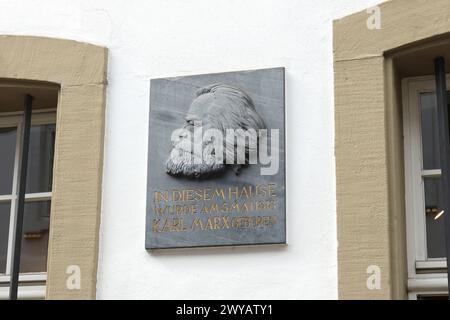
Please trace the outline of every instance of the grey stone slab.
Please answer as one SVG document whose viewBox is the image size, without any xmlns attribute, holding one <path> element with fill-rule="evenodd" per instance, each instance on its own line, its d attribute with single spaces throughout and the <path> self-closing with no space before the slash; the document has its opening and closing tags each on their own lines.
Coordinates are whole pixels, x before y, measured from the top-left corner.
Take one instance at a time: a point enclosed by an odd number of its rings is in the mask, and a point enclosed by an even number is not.
<svg viewBox="0 0 450 320">
<path fill-rule="evenodd" d="M 285 81 L 284 68 L 267 69 L 156 79 L 150 80 L 150 105 L 146 229 L 146 249 L 271 244 L 286 244 L 285 140 Z M 279 129 L 279 171 L 273 175 L 261 175 L 260 164 L 252 164 L 243 168 L 238 176 L 229 166 L 224 172 L 204 178 L 192 178 L 169 175 L 166 171 L 166 162 L 172 150 L 171 135 L 174 130 L 186 124 L 185 117 L 198 90 L 216 83 L 220 83 L 240 89 L 252 99 L 257 113 L 261 116 L 267 129 Z M 198 198 L 200 193 L 217 194 L 214 199 L 193 200 L 187 197 L 181 200 L 173 199 L 173 190 L 177 196 L 181 190 Z M 261 193 L 247 197 L 250 188 L 254 193 L 257 186 L 261 189 L 272 187 L 276 196 Z M 166 210 L 193 208 L 197 208 L 197 213 L 170 213 Z M 243 192 L 243 196 L 237 199 L 231 189 Z M 208 213 L 200 212 L 203 208 L 214 209 Z M 255 208 L 256 202 L 260 207 L 263 203 L 267 208 Z M 155 195 L 160 195 L 159 199 L 155 201 Z M 222 199 L 222 191 L 226 197 Z"/>
</svg>

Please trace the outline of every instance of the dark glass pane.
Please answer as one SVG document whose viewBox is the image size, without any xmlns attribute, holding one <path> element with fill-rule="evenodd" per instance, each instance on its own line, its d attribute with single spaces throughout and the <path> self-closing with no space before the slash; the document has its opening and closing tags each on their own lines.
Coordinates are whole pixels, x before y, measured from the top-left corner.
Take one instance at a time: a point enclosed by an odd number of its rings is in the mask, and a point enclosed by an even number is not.
<svg viewBox="0 0 450 320">
<path fill-rule="evenodd" d="M 447 91 L 447 95 L 448 109 L 450 111 L 450 95 L 450 91 Z M 449 125 L 449 129 L 450 127 L 450 112 L 449 112 L 448 111 Z"/>
<path fill-rule="evenodd" d="M 40 201 L 38 202 L 29 202 L 25 203 L 22 246 L 20 272 L 22 273 L 31 272 L 45 272 L 47 269 L 47 256 L 49 232 L 50 214 L 50 201 Z"/>
<path fill-rule="evenodd" d="M 27 193 L 48 192 L 52 190 L 52 178 L 54 149 L 55 133 L 55 124 L 46 125 L 32 126 L 30 132 L 30 142 L 26 191 Z"/>
<path fill-rule="evenodd" d="M 6 271 L 7 252 L 8 248 L 9 225 L 10 221 L 10 203 L 0 203 L 0 274 L 4 274 Z"/>
<path fill-rule="evenodd" d="M 427 246 L 428 258 L 441 258 L 446 256 L 445 243 L 445 223 L 443 214 L 439 215 L 442 211 L 442 204 L 441 206 L 442 197 L 440 179 L 432 178 L 426 178 L 424 181 L 425 190 L 426 228 Z"/>
<path fill-rule="evenodd" d="M 439 135 L 438 117 L 435 93 L 424 93 L 420 95 L 421 107 L 422 148 L 423 152 L 423 167 L 425 170 L 436 169 L 440 169 Z"/>
<path fill-rule="evenodd" d="M 12 186 L 14 166 L 15 152 L 17 129 L 15 128 L 0 128 L 0 191 L 0 195 L 12 194 Z"/>
</svg>

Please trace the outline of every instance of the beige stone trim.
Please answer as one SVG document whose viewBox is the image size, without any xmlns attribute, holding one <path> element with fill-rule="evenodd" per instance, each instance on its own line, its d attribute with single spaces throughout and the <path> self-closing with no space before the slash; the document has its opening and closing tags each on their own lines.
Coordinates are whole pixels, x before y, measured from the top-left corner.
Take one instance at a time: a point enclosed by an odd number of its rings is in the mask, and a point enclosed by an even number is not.
<svg viewBox="0 0 450 320">
<path fill-rule="evenodd" d="M 334 22 L 334 39 L 335 61 L 359 59 L 382 55 L 387 51 L 412 45 L 416 42 L 445 35 L 449 33 L 448 27 L 450 19 L 450 2 L 447 0 L 392 0 L 379 5 L 381 12 L 381 24 L 382 28 L 379 30 L 370 30 L 365 26 L 369 15 L 366 10 L 360 12 L 335 21 Z"/>
<path fill-rule="evenodd" d="M 406 271 L 404 182 L 402 128 L 399 77 L 390 54 L 448 35 L 450 31 L 450 0 L 393 0 L 380 4 L 382 30 L 369 30 L 365 25 L 370 14 L 365 10 L 334 22 L 335 113 L 337 197 L 338 269 L 339 299 L 400 299 L 406 297 Z M 368 290 L 366 283 L 368 276 L 366 270 L 371 264 L 381 267 L 381 290 Z"/>
<path fill-rule="evenodd" d="M 0 36 L 0 78 L 43 81 L 60 84 L 60 91 L 57 112 L 57 131 L 55 155 L 48 264 L 47 299 L 95 299 L 96 287 L 99 225 L 100 219 L 103 154 L 104 120 L 107 59 L 107 49 L 89 44 L 66 40 L 35 37 L 15 36 Z M 81 269 L 81 290 L 68 290 L 66 286 L 67 270 L 68 265 L 78 265 Z"/>
</svg>

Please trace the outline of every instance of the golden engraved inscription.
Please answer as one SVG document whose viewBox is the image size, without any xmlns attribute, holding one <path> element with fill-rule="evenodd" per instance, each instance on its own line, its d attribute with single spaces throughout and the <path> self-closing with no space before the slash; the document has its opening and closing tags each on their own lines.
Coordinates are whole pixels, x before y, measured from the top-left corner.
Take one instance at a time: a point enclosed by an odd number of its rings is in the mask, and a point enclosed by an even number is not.
<svg viewBox="0 0 450 320">
<path fill-rule="evenodd" d="M 263 184 L 254 186 L 235 186 L 223 188 L 179 189 L 155 191 L 152 196 L 153 204 L 153 212 L 152 231 L 157 233 L 163 232 L 212 231 L 230 229 L 247 229 L 268 228 L 272 227 L 278 222 L 274 211 L 277 207 L 276 184 Z M 252 215 L 252 212 L 260 212 L 265 211 L 265 215 Z M 185 219 L 188 215 L 193 217 L 187 220 Z"/>
</svg>

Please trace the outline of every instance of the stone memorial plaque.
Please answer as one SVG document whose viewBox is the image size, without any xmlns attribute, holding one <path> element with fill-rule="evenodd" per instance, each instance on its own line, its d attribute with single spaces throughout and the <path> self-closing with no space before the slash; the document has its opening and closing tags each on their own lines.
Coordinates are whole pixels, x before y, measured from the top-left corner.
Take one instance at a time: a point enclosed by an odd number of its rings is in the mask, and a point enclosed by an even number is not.
<svg viewBox="0 0 450 320">
<path fill-rule="evenodd" d="M 285 68 L 266 69 L 157 79 L 152 79 L 150 85 L 150 104 L 146 229 L 146 249 L 153 249 L 270 244 L 286 244 L 285 155 Z"/>
</svg>

